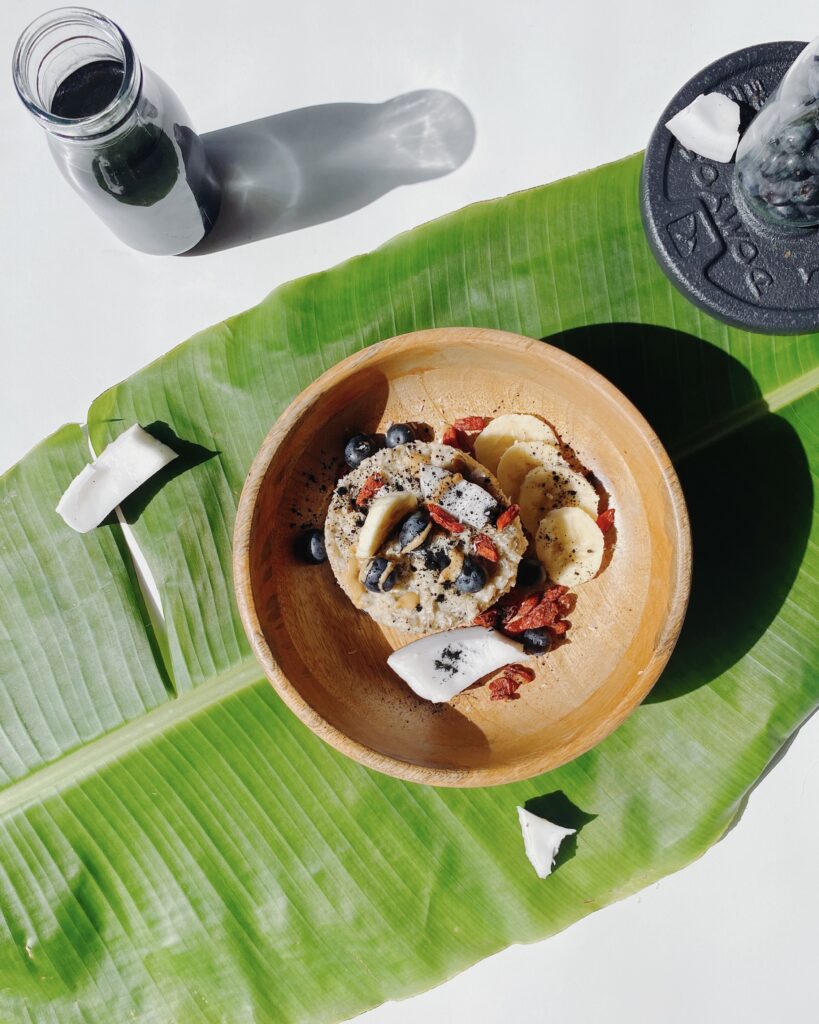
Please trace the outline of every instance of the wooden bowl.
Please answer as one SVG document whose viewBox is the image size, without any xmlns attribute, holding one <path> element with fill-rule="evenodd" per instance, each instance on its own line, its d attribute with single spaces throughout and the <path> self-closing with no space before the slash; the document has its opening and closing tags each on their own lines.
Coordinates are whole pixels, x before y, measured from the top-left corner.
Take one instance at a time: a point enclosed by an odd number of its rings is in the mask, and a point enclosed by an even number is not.
<svg viewBox="0 0 819 1024">
<path fill-rule="evenodd" d="M 647 694 L 667 662 L 679 634 L 690 589 L 691 546 L 687 514 L 677 477 L 659 440 L 635 407 L 601 375 L 571 356 L 542 342 L 494 330 L 451 328 L 424 331 L 387 340 L 343 360 L 308 387 L 278 419 L 253 462 L 240 499 L 234 539 L 235 587 L 244 628 L 264 671 L 283 700 L 311 730 L 341 752 L 371 768 L 417 783 L 452 786 L 485 786 L 521 780 L 558 767 L 590 749 L 616 728 Z M 597 578 L 578 589 L 569 642 L 537 661 L 537 679 L 523 687 L 515 702 L 491 702 L 486 686 L 464 691 L 446 706 L 421 701 L 385 664 L 388 654 L 414 637 L 380 625 L 356 610 L 335 581 L 329 565 L 307 566 L 294 559 L 293 539 L 302 526 L 322 524 L 332 486 L 344 470 L 341 455 L 346 439 L 354 433 L 382 430 L 392 422 L 425 422 L 440 440 L 444 426 L 464 414 L 495 415 L 505 411 L 537 413 L 552 423 L 603 482 L 616 510 L 616 540 L 611 561 Z"/>
</svg>

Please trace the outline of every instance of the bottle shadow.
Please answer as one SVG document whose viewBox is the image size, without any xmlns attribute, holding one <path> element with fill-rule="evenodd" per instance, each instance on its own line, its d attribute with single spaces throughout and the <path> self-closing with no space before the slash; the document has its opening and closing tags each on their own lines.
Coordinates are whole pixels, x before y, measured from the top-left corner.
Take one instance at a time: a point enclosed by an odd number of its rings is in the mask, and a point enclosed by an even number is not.
<svg viewBox="0 0 819 1024">
<path fill-rule="evenodd" d="M 646 703 L 665 701 L 689 693 L 721 676 L 753 647 L 777 616 L 801 567 L 809 537 L 813 504 L 812 477 L 803 444 L 790 422 L 770 411 L 754 377 L 739 361 L 709 343 L 675 330 L 646 325 L 621 323 L 596 325 L 567 331 L 544 340 L 577 356 L 602 373 L 630 398 L 652 425 L 674 461 L 687 503 L 693 538 L 694 565 L 690 604 L 678 644 L 661 678 L 646 699 Z"/>
<path fill-rule="evenodd" d="M 203 134 L 204 148 L 222 184 L 222 205 L 215 226 L 208 236 L 185 255 L 208 254 L 340 218 L 369 204 L 394 188 L 450 174 L 465 162 L 475 145 L 475 123 L 465 103 L 446 91 L 428 89 L 405 93 L 380 104 L 334 103 L 293 110 Z"/>
</svg>

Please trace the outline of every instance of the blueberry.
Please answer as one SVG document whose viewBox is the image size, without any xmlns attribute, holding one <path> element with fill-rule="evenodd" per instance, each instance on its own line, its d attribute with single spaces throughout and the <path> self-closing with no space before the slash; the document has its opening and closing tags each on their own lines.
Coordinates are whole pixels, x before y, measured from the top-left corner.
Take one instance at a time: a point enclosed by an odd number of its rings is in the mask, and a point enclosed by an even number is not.
<svg viewBox="0 0 819 1024">
<path fill-rule="evenodd" d="M 475 560 L 469 557 L 465 557 L 460 573 L 455 582 L 455 586 L 458 591 L 462 593 L 477 593 L 485 586 L 487 578 L 487 574 L 481 565 Z"/>
<path fill-rule="evenodd" d="M 385 558 L 377 557 L 370 562 L 365 576 L 364 583 L 365 588 L 373 593 L 387 592 L 392 589 L 396 581 L 396 577 L 393 566 Z"/>
<path fill-rule="evenodd" d="M 787 177 L 792 180 L 803 180 L 811 174 L 804 163 L 803 157 L 795 152 L 786 157 L 784 166 L 787 168 Z"/>
<path fill-rule="evenodd" d="M 796 203 L 811 205 L 815 205 L 819 197 L 819 184 L 814 180 L 802 181 L 793 198 Z"/>
<path fill-rule="evenodd" d="M 294 547 L 296 556 L 302 561 L 308 564 L 319 564 L 324 562 L 327 557 L 323 531 L 316 529 L 310 529 L 301 533 L 296 539 Z"/>
<path fill-rule="evenodd" d="M 769 182 L 776 182 L 783 181 L 790 175 L 789 162 L 791 158 L 788 154 L 777 152 L 771 156 L 763 158 L 759 164 L 759 171 L 764 178 Z"/>
<path fill-rule="evenodd" d="M 815 142 L 810 148 L 805 155 L 805 166 L 811 174 L 815 174 L 819 173 L 819 142 Z"/>
<path fill-rule="evenodd" d="M 807 122 L 803 122 L 790 125 L 784 131 L 781 136 L 781 147 L 785 152 L 792 153 L 796 153 L 803 152 L 813 140 L 816 134 L 813 125 Z"/>
<path fill-rule="evenodd" d="M 401 445 L 410 443 L 415 440 L 415 433 L 413 429 L 409 424 L 403 423 L 400 423 L 391 425 L 386 434 L 386 443 L 387 447 L 392 448 Z"/>
<path fill-rule="evenodd" d="M 777 224 L 786 222 L 791 223 L 795 223 L 800 220 L 802 216 L 800 208 L 790 203 L 786 203 L 767 207 L 767 219 L 771 222 Z"/>
<path fill-rule="evenodd" d="M 551 635 L 547 628 L 537 628 L 524 631 L 521 635 L 520 638 L 524 645 L 524 653 L 532 655 L 538 655 L 547 653 L 551 649 L 552 640 Z"/>
<path fill-rule="evenodd" d="M 344 457 L 347 465 L 354 469 L 358 467 L 363 461 L 371 456 L 383 446 L 378 437 L 372 435 L 360 434 L 351 438 L 345 446 Z"/>
<path fill-rule="evenodd" d="M 785 206 L 790 204 L 790 192 L 786 186 L 781 185 L 777 188 L 770 186 L 760 192 L 760 197 L 764 202 L 770 206 L 778 207 Z"/>
<path fill-rule="evenodd" d="M 519 562 L 517 577 L 517 585 L 524 587 L 531 587 L 541 582 L 543 578 L 543 572 L 540 562 L 534 558 L 524 558 Z"/>
<path fill-rule="evenodd" d="M 431 524 L 429 513 L 423 508 L 409 515 L 402 523 L 399 534 L 399 546 L 402 551 L 412 551 L 420 549 L 426 542 L 431 530 Z"/>
<path fill-rule="evenodd" d="M 749 166 L 738 165 L 736 169 L 737 178 L 739 182 L 748 194 L 752 197 L 758 196 L 762 185 L 762 179 L 756 174 L 756 169 Z"/>
<path fill-rule="evenodd" d="M 439 547 L 435 549 L 427 550 L 424 555 L 425 566 L 428 570 L 440 572 L 449 566 L 451 560 L 444 549 Z"/>
</svg>

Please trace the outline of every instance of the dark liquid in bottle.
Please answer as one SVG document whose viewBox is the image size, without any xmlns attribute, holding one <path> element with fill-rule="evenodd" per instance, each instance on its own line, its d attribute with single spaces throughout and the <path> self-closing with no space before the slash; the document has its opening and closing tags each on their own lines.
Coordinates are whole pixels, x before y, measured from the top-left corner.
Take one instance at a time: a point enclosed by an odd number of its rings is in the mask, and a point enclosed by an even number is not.
<svg viewBox="0 0 819 1024">
<path fill-rule="evenodd" d="M 51 104 L 51 113 L 59 117 L 73 119 L 85 118 L 98 113 L 110 105 L 117 95 L 122 83 L 124 70 L 121 62 L 114 60 L 98 60 L 82 66 L 73 72 L 59 85 Z"/>
<path fill-rule="evenodd" d="M 110 138 L 101 137 L 98 144 L 87 149 L 87 165 L 73 167 L 73 180 L 91 200 L 94 191 L 105 204 L 98 207 L 103 219 L 111 219 L 110 197 L 126 207 L 152 208 L 162 201 L 161 216 L 146 213 L 142 218 L 135 212 L 116 216 L 118 233 L 135 247 L 150 252 L 184 251 L 199 242 L 212 228 L 220 207 L 221 187 L 208 161 L 200 137 L 188 126 L 165 113 L 180 110 L 178 102 L 159 79 L 152 77 L 153 100 L 164 99 L 160 105 L 140 94 L 132 111 L 123 111 L 123 130 L 115 130 Z M 59 117 L 77 119 L 93 116 L 108 107 L 118 96 L 125 71 L 120 61 L 107 59 L 91 62 L 75 70 L 58 86 L 51 104 L 51 112 Z M 166 91 L 161 98 L 157 90 Z"/>
</svg>

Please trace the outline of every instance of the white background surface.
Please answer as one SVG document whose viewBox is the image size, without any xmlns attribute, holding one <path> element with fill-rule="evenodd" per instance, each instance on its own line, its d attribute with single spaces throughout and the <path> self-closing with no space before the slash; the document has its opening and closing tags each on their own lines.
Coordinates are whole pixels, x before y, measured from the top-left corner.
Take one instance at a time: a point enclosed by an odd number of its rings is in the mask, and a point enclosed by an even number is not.
<svg viewBox="0 0 819 1024">
<path fill-rule="evenodd" d="M 107 0 L 102 9 L 122 24 L 145 63 L 159 71 L 183 98 L 200 132 L 296 108 L 338 101 L 379 102 L 414 89 L 439 88 L 455 93 L 469 108 L 476 122 L 477 142 L 469 161 L 449 176 L 398 189 L 344 218 L 207 256 L 183 259 L 146 257 L 124 249 L 86 210 L 52 166 L 42 133 L 18 103 L 7 72 L 0 73 L 0 196 L 0 286 L 3 321 L 0 390 L 0 470 L 64 421 L 81 420 L 94 395 L 201 328 L 253 304 L 278 283 L 372 248 L 400 231 L 468 203 L 548 181 L 641 149 L 665 103 L 688 77 L 721 54 L 759 41 L 812 38 L 819 30 L 816 4 L 797 0 L 646 0 L 642 2 L 514 0 L 230 0 Z M 509 949 L 425 995 L 366 1014 L 368 1024 L 560 1020 L 564 1024 L 604 1021 L 650 1024 L 819 1020 L 819 715 L 751 797 L 741 823 L 699 863 L 539 944 Z M 9 61 L 16 35 L 49 0 L 1 0 L 0 61 Z"/>
</svg>

